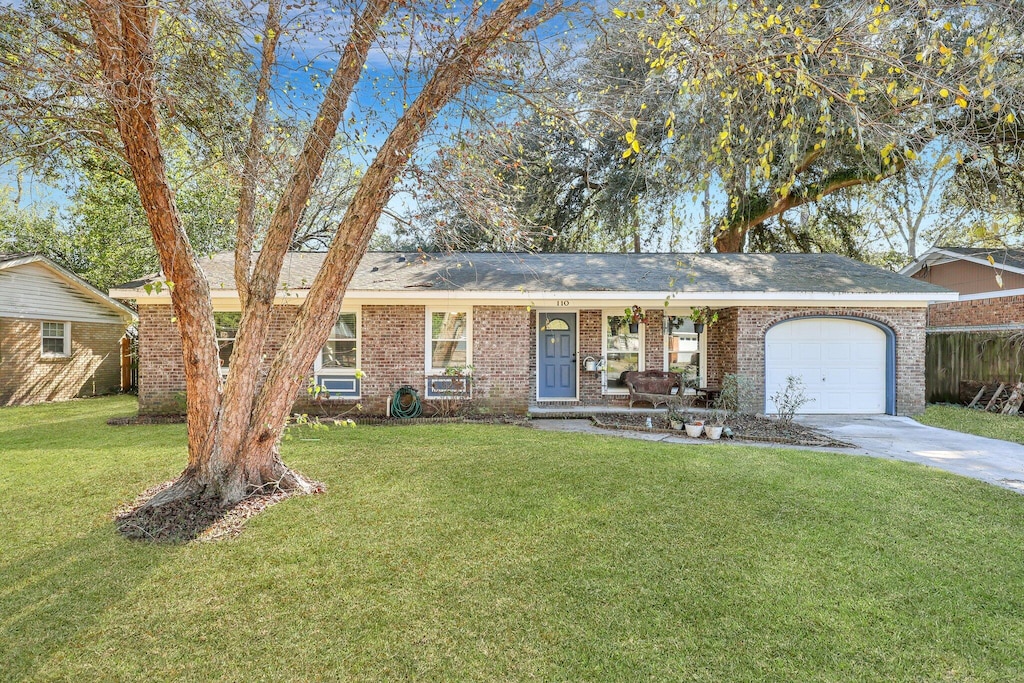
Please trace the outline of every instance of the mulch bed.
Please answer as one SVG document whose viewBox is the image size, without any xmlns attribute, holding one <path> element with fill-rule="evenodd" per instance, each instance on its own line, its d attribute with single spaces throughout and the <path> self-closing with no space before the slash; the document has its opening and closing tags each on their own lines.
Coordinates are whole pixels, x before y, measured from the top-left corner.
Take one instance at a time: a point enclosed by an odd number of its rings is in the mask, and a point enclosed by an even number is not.
<svg viewBox="0 0 1024 683">
<path fill-rule="evenodd" d="M 818 447 L 850 447 L 850 444 L 838 441 L 815 429 L 795 423 L 786 424 L 764 417 L 740 414 L 726 419 L 726 425 L 733 431 L 733 439 L 739 440 Z M 624 414 L 607 414 L 592 418 L 595 425 L 604 428 L 664 432 L 686 437 L 685 429 L 679 431 L 671 429 L 667 416 L 662 415 Z M 708 419 L 706 415 L 688 413 L 686 422 Z M 645 427 L 648 416 L 652 421 L 652 428 Z M 709 440 L 705 435 L 699 440 Z M 723 441 L 729 440 L 723 435 Z"/>
<path fill-rule="evenodd" d="M 111 418 L 107 420 L 107 425 L 116 426 L 147 425 L 172 424 L 181 424 L 186 422 L 186 415 L 138 415 L 132 416 Z"/>
<path fill-rule="evenodd" d="M 132 540 L 171 544 L 195 541 L 206 542 L 237 537 L 241 532 L 247 520 L 271 506 L 296 494 L 279 490 L 265 494 L 253 494 L 235 505 L 224 508 L 215 500 L 207 497 L 191 496 L 157 508 L 144 508 L 145 502 L 174 483 L 170 480 L 152 487 L 143 492 L 133 501 L 118 508 L 114 513 L 115 526 L 122 535 Z"/>
</svg>

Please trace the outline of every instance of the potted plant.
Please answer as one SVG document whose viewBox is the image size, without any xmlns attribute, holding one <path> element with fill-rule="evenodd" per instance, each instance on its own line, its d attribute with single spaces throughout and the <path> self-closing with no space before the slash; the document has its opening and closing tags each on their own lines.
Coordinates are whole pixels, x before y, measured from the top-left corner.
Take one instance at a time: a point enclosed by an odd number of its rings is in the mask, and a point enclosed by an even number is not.
<svg viewBox="0 0 1024 683">
<path fill-rule="evenodd" d="M 687 435 L 693 438 L 700 438 L 704 428 L 704 423 L 699 420 L 693 421 L 695 422 L 685 424 L 685 428 Z"/>
<path fill-rule="evenodd" d="M 682 430 L 686 420 L 687 415 L 676 408 L 670 408 L 667 414 L 667 418 L 669 422 L 671 429 L 676 430 Z"/>
<path fill-rule="evenodd" d="M 724 427 L 724 411 L 718 410 L 714 410 L 712 413 L 712 423 L 704 425 L 704 433 L 712 440 L 718 440 L 721 438 Z"/>
<path fill-rule="evenodd" d="M 718 321 L 718 312 L 708 307 L 698 307 L 692 309 L 690 313 L 690 319 L 694 324 L 694 330 L 698 335 L 704 331 L 705 326 L 709 327 Z"/>
<path fill-rule="evenodd" d="M 625 308 L 625 321 L 629 324 L 629 333 L 637 333 L 639 330 L 639 324 L 647 324 L 647 318 L 645 313 L 639 305 L 634 305 L 630 308 Z"/>
</svg>

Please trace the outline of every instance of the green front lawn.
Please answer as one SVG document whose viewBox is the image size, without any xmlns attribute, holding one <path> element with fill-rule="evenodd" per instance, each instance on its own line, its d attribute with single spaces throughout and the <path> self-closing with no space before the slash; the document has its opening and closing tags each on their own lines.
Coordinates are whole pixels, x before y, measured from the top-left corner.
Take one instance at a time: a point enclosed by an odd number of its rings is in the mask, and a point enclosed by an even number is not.
<svg viewBox="0 0 1024 683">
<path fill-rule="evenodd" d="M 130 398 L 114 398 L 0 411 L 0 678 L 103 680 L 599 680 L 1021 680 L 1024 676 L 1024 495 L 919 466 L 861 457 L 721 445 L 679 446 L 496 426 L 458 425 L 340 430 L 310 433 L 285 443 L 286 460 L 329 485 L 328 495 L 287 500 L 253 520 L 238 540 L 182 546 L 157 546 L 126 542 L 113 531 L 110 510 L 148 486 L 173 475 L 183 465 L 183 426 L 107 427 L 103 420 L 135 410 Z"/>
<path fill-rule="evenodd" d="M 943 404 L 932 404 L 916 419 L 921 423 L 932 426 L 981 436 L 1024 444 L 1024 417 L 1017 415 L 1005 415 L 967 408 L 962 406 Z"/>
</svg>

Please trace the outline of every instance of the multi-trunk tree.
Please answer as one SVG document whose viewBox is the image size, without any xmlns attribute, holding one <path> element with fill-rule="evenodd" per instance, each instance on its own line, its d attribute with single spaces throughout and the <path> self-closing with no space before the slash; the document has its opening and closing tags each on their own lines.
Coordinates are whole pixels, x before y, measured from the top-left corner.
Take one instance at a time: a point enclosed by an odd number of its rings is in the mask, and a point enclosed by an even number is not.
<svg viewBox="0 0 1024 683">
<path fill-rule="evenodd" d="M 87 0 L 79 6 L 38 5 L 10 11 L 0 22 L 17 22 L 17 12 L 26 12 L 48 38 L 34 42 L 40 52 L 7 53 L 0 75 L 0 104 L 7 138 L 45 142 L 44 133 L 27 121 L 31 111 L 52 113 L 53 124 L 80 144 L 117 152 L 134 179 L 171 294 L 173 311 L 182 339 L 188 422 L 188 464 L 176 483 L 148 503 L 155 507 L 185 496 L 210 496 L 231 504 L 257 489 L 269 487 L 308 492 L 319 486 L 283 464 L 278 449 L 290 409 L 337 317 L 347 287 L 401 175 L 418 144 L 447 106 L 486 70 L 496 79 L 514 72 L 514 61 L 500 59 L 521 36 L 559 11 L 559 4 L 532 8 L 529 0 L 506 0 L 492 7 L 477 4 L 426 9 L 422 4 L 374 0 L 320 9 L 269 0 L 259 26 L 224 23 L 219 38 L 204 46 L 214 63 L 241 33 L 255 34 L 259 55 L 253 62 L 251 109 L 241 135 L 235 243 L 235 283 L 243 307 L 229 374 L 221 382 L 209 286 L 183 222 L 167 169 L 164 126 L 183 126 L 180 105 L 170 121 L 168 95 L 160 77 L 182 53 L 191 54 L 189 27 L 213 16 L 225 18 L 223 4 L 167 5 L 119 0 Z M 371 51 L 393 50 L 393 69 L 416 69 L 415 78 L 399 74 L 404 96 L 330 237 L 324 262 L 278 352 L 263 365 L 280 270 L 333 146 L 337 131 L 366 72 Z M 269 163 L 281 164 L 279 147 L 273 160 L 267 150 L 273 127 L 268 110 L 274 105 L 276 69 L 293 56 L 279 54 L 280 41 L 297 22 L 287 14 L 299 6 L 316 20 L 345 27 L 336 50 L 327 46 L 319 61 L 330 55 L 334 65 L 305 95 L 319 98 L 266 222 L 259 221 L 258 184 Z M 93 104 L 89 127 L 76 127 L 67 110 Z M 36 77 L 40 66 L 60 70 L 67 85 Z M 34 90 L 9 87 L 19 77 Z M 204 101 L 199 107 L 216 109 L 221 103 Z M 169 43 L 187 47 L 166 53 Z"/>
</svg>

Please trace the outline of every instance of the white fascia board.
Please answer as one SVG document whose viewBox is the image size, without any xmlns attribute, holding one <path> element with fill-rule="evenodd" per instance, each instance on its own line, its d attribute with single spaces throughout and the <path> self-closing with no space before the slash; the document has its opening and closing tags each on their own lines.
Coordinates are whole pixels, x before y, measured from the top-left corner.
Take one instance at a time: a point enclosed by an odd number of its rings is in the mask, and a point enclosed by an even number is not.
<svg viewBox="0 0 1024 683">
<path fill-rule="evenodd" d="M 966 301 L 992 299 L 1007 297 L 1024 295 L 1024 287 L 1010 290 L 998 290 L 989 292 L 985 292 L 973 294 L 961 294 L 958 301 Z"/>
<path fill-rule="evenodd" d="M 456 302 L 471 305 L 492 305 L 499 303 L 563 308 L 567 309 L 624 307 L 639 304 L 647 307 L 716 305 L 721 307 L 740 306 L 794 305 L 799 306 L 823 304 L 849 307 L 861 305 L 878 306 L 923 306 L 929 303 L 956 301 L 959 296 L 956 292 L 918 293 L 837 293 L 815 292 L 670 292 L 648 291 L 626 292 L 577 292 L 571 291 L 549 292 L 498 291 L 492 292 L 470 291 L 353 291 L 346 292 L 345 302 L 387 305 L 435 305 L 441 302 Z M 123 298 L 135 298 L 139 305 L 169 303 L 169 291 L 147 294 L 134 290 L 112 290 L 111 294 Z M 238 302 L 235 290 L 216 290 L 211 293 L 215 307 Z M 296 290 L 274 300 L 278 305 L 300 305 L 305 299 L 306 290 Z"/>
</svg>

